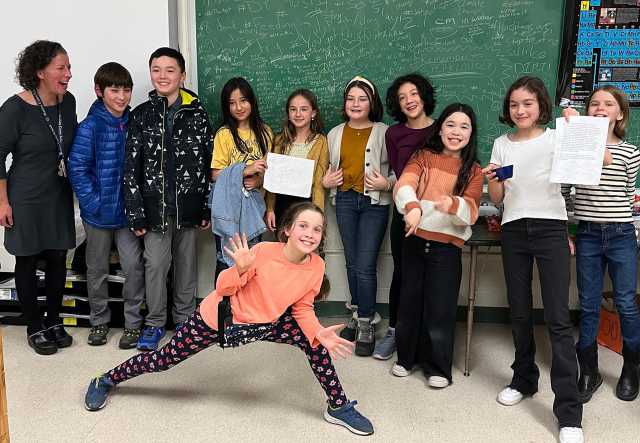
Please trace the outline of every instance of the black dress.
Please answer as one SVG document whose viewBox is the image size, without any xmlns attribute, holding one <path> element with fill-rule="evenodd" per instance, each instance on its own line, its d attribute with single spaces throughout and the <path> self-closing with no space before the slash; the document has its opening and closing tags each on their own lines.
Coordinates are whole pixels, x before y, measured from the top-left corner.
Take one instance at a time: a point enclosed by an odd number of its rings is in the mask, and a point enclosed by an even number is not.
<svg viewBox="0 0 640 443">
<path fill-rule="evenodd" d="M 8 200 L 13 212 L 13 227 L 5 229 L 5 237 L 4 244 L 7 251 L 16 256 L 30 256 L 49 249 L 67 250 L 75 247 L 75 228 L 72 192 L 68 178 L 60 178 L 57 173 L 58 149 L 52 134 L 41 113 L 39 106 L 29 104 L 15 94 L 0 107 L 0 179 L 7 179 Z M 75 97 L 67 91 L 59 108 L 62 114 L 63 130 L 63 151 L 66 160 L 72 142 L 77 122 Z M 58 115 L 56 105 L 45 107 L 57 134 Z M 12 153 L 12 164 L 7 174 L 5 163 L 6 156 Z"/>
</svg>

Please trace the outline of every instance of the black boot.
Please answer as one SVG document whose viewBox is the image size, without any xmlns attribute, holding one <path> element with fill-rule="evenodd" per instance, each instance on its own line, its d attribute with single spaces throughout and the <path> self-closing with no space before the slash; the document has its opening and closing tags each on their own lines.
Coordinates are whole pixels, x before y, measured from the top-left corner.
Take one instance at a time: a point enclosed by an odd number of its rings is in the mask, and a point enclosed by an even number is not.
<svg viewBox="0 0 640 443">
<path fill-rule="evenodd" d="M 578 381 L 578 398 L 581 403 L 587 403 L 595 392 L 601 386 L 603 379 L 598 369 L 598 358 L 597 343 L 595 342 L 591 345 L 582 349 L 576 348 L 579 363 L 580 375 Z"/>
<path fill-rule="evenodd" d="M 638 396 L 639 388 L 639 378 L 640 348 L 633 351 L 628 348 L 626 344 L 623 344 L 623 350 L 622 350 L 624 361 L 622 371 L 616 387 L 616 396 L 620 399 L 626 401 L 632 401 Z"/>
<path fill-rule="evenodd" d="M 29 346 L 33 348 L 35 352 L 41 355 L 49 355 L 53 354 L 57 352 L 58 348 L 54 340 L 51 340 L 48 335 L 46 330 L 42 330 L 33 334 L 32 334 L 27 337 Z"/>
</svg>

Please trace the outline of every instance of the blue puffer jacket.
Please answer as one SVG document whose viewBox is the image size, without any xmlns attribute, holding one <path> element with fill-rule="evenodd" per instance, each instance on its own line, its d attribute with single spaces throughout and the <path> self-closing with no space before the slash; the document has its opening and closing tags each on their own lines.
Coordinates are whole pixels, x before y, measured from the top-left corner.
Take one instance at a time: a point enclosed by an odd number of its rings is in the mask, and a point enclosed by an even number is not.
<svg viewBox="0 0 640 443">
<path fill-rule="evenodd" d="M 82 220 L 98 228 L 113 229 L 123 228 L 127 226 L 124 210 L 123 181 L 123 172 L 129 110 L 127 109 L 121 118 L 117 118 L 108 111 L 102 101 L 98 99 L 92 105 L 87 116 L 78 127 L 68 161 L 69 179 L 79 202 Z"/>
</svg>

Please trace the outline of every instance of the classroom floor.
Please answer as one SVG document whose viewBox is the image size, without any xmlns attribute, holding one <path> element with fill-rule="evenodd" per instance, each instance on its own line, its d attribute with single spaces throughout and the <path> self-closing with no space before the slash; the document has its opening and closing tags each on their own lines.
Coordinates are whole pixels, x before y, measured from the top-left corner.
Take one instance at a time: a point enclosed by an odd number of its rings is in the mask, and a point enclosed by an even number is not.
<svg viewBox="0 0 640 443">
<path fill-rule="evenodd" d="M 337 361 L 336 368 L 349 397 L 358 400 L 358 408 L 374 423 L 375 435 L 362 438 L 323 420 L 324 396 L 300 351 L 285 345 L 258 343 L 231 350 L 209 349 L 167 372 L 139 377 L 118 387 L 102 412 L 87 412 L 83 405 L 85 389 L 91 377 L 117 364 L 135 352 L 118 350 L 117 343 L 121 330 L 112 330 L 108 344 L 100 348 L 86 345 L 88 329 L 68 329 L 76 341 L 73 346 L 48 357 L 36 355 L 26 344 L 24 327 L 4 327 L 4 352 L 11 438 L 12 443 L 33 442 L 275 442 L 302 441 L 306 443 L 335 441 L 402 442 L 557 442 L 557 427 L 551 408 L 553 398 L 549 381 L 550 353 L 545 330 L 537 326 L 538 358 L 542 374 L 538 394 L 513 407 L 500 406 L 495 400 L 497 392 L 510 380 L 512 352 L 511 335 L 507 325 L 477 324 L 474 333 L 471 377 L 463 377 L 464 330 L 462 322 L 458 326 L 453 385 L 439 392 L 428 388 L 422 374 L 417 372 L 406 378 L 393 377 L 389 372 L 394 360 L 382 361 L 358 357 Z M 600 347 L 600 366 L 605 382 L 585 409 L 583 423 L 587 442 L 637 443 L 640 439 L 640 399 L 630 403 L 619 401 L 613 393 L 622 362 L 621 357 Z M 337 319 L 323 319 L 325 324 L 336 323 Z"/>
</svg>

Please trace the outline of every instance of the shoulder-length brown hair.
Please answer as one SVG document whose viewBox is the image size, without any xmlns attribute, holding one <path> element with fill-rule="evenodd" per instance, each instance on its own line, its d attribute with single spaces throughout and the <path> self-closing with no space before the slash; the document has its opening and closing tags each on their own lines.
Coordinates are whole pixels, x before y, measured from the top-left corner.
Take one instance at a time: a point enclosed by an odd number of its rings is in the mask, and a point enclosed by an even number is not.
<svg viewBox="0 0 640 443">
<path fill-rule="evenodd" d="M 539 117 L 537 123 L 539 125 L 545 125 L 551 121 L 552 115 L 552 103 L 547 89 L 544 83 L 540 78 L 532 76 L 523 76 L 518 79 L 510 86 L 505 95 L 503 102 L 502 114 L 499 118 L 499 121 L 511 127 L 516 126 L 511 118 L 510 113 L 510 99 L 513 92 L 518 89 L 522 88 L 530 92 L 536 96 L 539 107 Z"/>
</svg>

